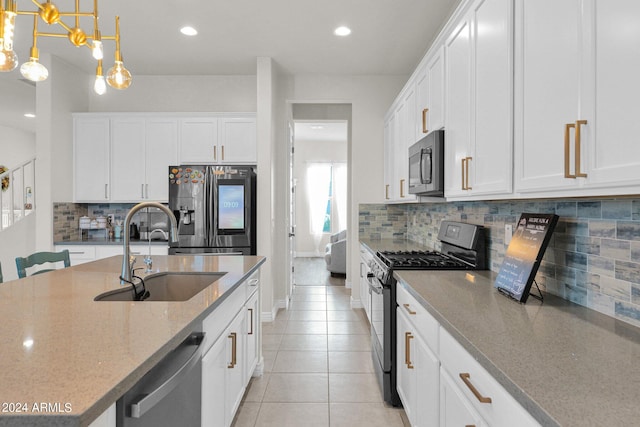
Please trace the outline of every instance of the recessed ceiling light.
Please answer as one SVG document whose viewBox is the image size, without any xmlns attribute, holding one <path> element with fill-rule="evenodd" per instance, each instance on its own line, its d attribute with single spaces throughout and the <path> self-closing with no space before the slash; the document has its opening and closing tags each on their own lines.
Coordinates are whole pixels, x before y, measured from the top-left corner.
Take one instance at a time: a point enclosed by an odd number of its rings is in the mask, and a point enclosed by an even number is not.
<svg viewBox="0 0 640 427">
<path fill-rule="evenodd" d="M 34 118 L 36 117 L 35 114 L 31 113 L 26 113 L 25 112 L 24 117 L 30 118 Z"/>
<path fill-rule="evenodd" d="M 324 126 L 322 125 L 312 125 L 309 127 L 313 130 L 320 130 L 324 129 Z"/>
<path fill-rule="evenodd" d="M 194 36 L 198 34 L 197 30 L 192 27 L 188 26 L 187 26 L 180 28 L 181 33 L 188 36 Z"/>
<path fill-rule="evenodd" d="M 351 29 L 345 26 L 342 26 L 338 27 L 334 30 L 334 34 L 338 36 L 346 36 L 350 34 L 351 33 Z"/>
</svg>

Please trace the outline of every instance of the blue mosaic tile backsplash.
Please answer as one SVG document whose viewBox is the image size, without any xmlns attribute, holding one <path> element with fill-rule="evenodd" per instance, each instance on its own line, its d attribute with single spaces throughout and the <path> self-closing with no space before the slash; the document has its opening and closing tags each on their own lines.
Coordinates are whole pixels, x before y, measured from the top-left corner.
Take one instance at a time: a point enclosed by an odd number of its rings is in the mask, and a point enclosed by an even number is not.
<svg viewBox="0 0 640 427">
<path fill-rule="evenodd" d="M 640 198 L 607 199 L 579 199 L 421 203 L 401 205 L 360 205 L 359 236 L 375 239 L 382 238 L 405 238 L 438 250 L 437 233 L 442 220 L 456 220 L 485 226 L 487 230 L 487 243 L 490 269 L 498 273 L 506 251 L 504 236 L 504 224 L 512 224 L 514 229 L 521 212 L 556 213 L 560 219 L 536 277 L 537 282 L 543 290 L 634 325 L 640 327 Z"/>
</svg>

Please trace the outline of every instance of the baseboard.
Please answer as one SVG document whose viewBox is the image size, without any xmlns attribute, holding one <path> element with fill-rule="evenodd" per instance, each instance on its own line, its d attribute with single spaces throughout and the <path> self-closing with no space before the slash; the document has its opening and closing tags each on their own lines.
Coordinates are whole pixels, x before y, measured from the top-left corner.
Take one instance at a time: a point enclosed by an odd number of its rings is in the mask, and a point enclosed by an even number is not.
<svg viewBox="0 0 640 427">
<path fill-rule="evenodd" d="M 350 301 L 350 305 L 352 309 L 360 308 L 364 308 L 364 307 L 361 300 L 359 299 L 354 299 L 353 296 L 351 296 Z"/>
<path fill-rule="evenodd" d="M 288 300 L 284 299 L 282 300 L 278 300 L 274 302 L 274 306 L 272 308 L 271 312 L 267 312 L 263 311 L 261 315 L 261 322 L 270 322 L 274 321 L 277 315 L 278 310 L 282 308 L 283 309 L 287 309 L 287 301 Z"/>
</svg>

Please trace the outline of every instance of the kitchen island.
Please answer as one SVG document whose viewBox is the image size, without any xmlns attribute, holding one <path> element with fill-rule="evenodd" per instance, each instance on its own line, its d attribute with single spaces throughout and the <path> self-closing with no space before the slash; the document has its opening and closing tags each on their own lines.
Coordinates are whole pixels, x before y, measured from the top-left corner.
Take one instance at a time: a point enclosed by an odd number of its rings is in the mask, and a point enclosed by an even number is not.
<svg viewBox="0 0 640 427">
<path fill-rule="evenodd" d="M 114 256 L 105 259 L 1 284 L 0 289 L 0 339 L 2 343 L 2 356 L 0 360 L 0 426 L 86 426 L 103 413 L 146 373 L 183 340 L 242 283 L 258 269 L 265 259 L 257 256 L 154 256 L 153 273 L 136 272 L 142 276 L 163 272 L 224 272 L 222 277 L 187 301 L 179 302 L 144 301 L 140 302 L 94 301 L 95 297 L 104 292 L 120 288 L 119 275 L 122 257 Z"/>
</svg>

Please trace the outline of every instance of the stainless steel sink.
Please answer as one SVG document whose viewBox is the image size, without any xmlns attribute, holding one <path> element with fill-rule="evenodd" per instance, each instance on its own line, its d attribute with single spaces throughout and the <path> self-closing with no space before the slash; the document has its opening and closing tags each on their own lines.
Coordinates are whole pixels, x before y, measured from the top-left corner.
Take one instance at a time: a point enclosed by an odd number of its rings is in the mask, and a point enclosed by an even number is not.
<svg viewBox="0 0 640 427">
<path fill-rule="evenodd" d="M 187 301 L 214 282 L 221 278 L 226 273 L 176 273 L 168 272 L 151 275 L 144 278 L 144 285 L 150 296 L 143 301 Z M 134 293 L 131 285 L 126 285 L 119 289 L 106 292 L 99 295 L 94 298 L 95 301 L 135 301 Z M 139 292 L 143 286 L 137 285 Z"/>
</svg>

